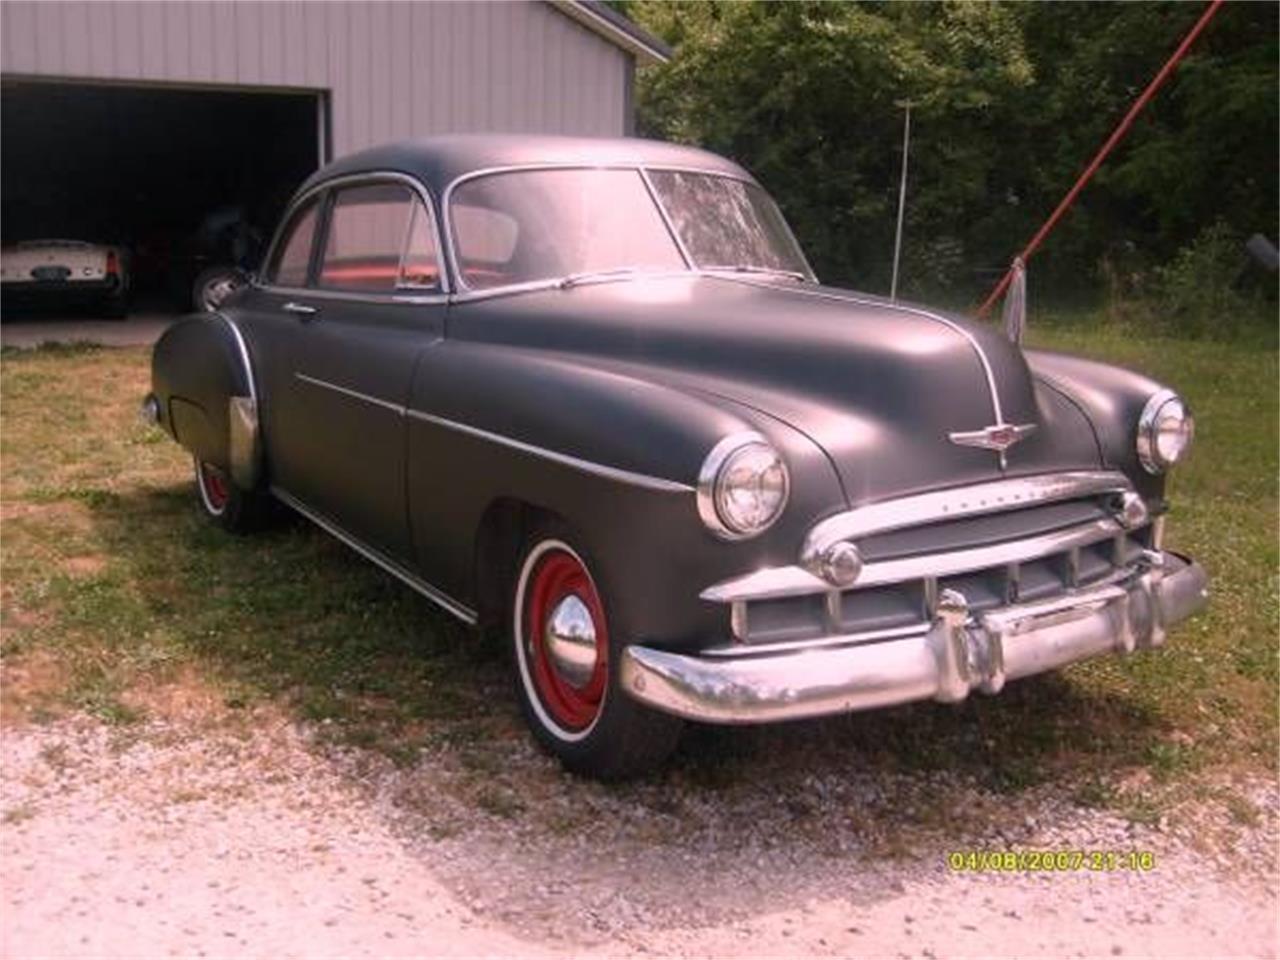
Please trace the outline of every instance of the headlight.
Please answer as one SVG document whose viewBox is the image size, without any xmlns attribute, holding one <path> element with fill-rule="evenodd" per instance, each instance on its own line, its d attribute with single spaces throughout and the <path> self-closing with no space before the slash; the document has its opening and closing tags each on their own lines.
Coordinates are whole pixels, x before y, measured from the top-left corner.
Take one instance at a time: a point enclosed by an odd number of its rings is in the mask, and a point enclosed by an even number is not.
<svg viewBox="0 0 1280 960">
<path fill-rule="evenodd" d="M 1136 441 L 1138 457 L 1144 468 L 1153 475 L 1161 473 L 1184 457 L 1194 434 L 1194 419 L 1183 400 L 1170 390 L 1161 390 L 1151 397 L 1145 406 L 1139 420 Z"/>
<path fill-rule="evenodd" d="M 761 533 L 777 519 L 786 505 L 789 493 L 789 474 L 781 456 L 765 438 L 754 432 L 730 435 L 717 443 L 707 457 L 700 472 L 697 497 L 700 516 L 712 532 L 725 539 L 744 539 Z"/>
</svg>

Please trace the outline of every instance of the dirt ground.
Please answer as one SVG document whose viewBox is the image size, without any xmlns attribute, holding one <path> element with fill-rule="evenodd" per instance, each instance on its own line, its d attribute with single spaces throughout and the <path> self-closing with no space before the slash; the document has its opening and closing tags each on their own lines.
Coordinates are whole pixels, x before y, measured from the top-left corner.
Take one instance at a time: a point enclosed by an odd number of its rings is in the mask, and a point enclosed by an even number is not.
<svg viewBox="0 0 1280 960">
<path fill-rule="evenodd" d="M 684 809 L 662 814 L 597 788 L 524 798 L 536 815 L 515 823 L 489 810 L 444 808 L 456 802 L 441 781 L 452 774 L 428 755 L 401 769 L 358 752 L 322 746 L 314 733 L 264 709 L 234 722 L 195 722 L 180 717 L 119 728 L 84 719 L 6 726 L 0 746 L 0 950 L 4 957 L 337 956 L 590 956 L 757 957 L 786 955 L 898 957 L 1041 956 L 1275 957 L 1278 951 L 1276 902 L 1277 800 L 1275 783 L 1234 782 L 1259 814 L 1242 829 L 1226 830 L 1217 813 L 1184 809 L 1172 824 L 1139 825 L 1043 796 L 1019 800 L 980 833 L 952 843 L 935 833 L 892 844 L 851 831 L 825 837 L 801 828 L 802 811 L 777 816 L 778 797 L 723 810 L 724 796 L 691 794 Z M 969 850 L 1141 851 L 1153 855 L 1153 870 L 981 873 L 948 870 L 947 853 Z M 851 800 L 826 796 L 820 775 L 803 790 L 816 804 Z M 522 740 L 511 745 L 516 763 L 543 763 Z M 973 792 L 975 811 L 993 800 Z M 581 796 L 585 810 L 563 810 Z M 855 789 L 876 791 L 872 779 Z"/>
</svg>

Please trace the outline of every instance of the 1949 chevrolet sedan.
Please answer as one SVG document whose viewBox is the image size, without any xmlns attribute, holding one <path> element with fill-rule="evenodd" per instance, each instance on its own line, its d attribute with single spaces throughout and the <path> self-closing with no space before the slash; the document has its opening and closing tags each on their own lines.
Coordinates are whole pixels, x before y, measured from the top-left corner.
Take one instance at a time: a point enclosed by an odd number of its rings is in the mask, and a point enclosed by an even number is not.
<svg viewBox="0 0 1280 960">
<path fill-rule="evenodd" d="M 1098 654 L 1161 646 L 1167 630 L 1206 602 L 1205 571 L 1162 547 L 1165 472 L 1185 455 L 1194 427 L 1186 404 L 1166 387 L 1119 368 L 1019 347 L 983 324 L 818 284 L 776 205 L 743 168 L 702 150 L 636 140 L 458 136 L 401 143 L 346 157 L 311 176 L 292 202 L 255 282 L 215 312 L 181 320 L 157 343 L 145 413 L 192 453 L 202 509 L 229 530 L 249 529 L 270 497 L 287 504 L 463 621 L 508 635 L 519 699 L 536 737 L 571 769 L 609 778 L 651 767 L 673 748 L 684 718 L 715 723 L 771 722 L 931 699 L 950 702 Z"/>
</svg>

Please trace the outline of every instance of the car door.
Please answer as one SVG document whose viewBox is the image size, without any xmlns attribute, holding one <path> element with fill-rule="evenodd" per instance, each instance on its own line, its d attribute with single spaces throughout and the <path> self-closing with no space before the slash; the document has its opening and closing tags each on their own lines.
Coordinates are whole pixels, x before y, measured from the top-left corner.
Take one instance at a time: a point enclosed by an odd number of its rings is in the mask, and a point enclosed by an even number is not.
<svg viewBox="0 0 1280 960">
<path fill-rule="evenodd" d="M 269 328 L 271 381 L 265 429 L 273 481 L 285 495 L 364 545 L 405 564 L 413 561 L 407 518 L 405 407 L 418 357 L 442 336 L 446 298 L 441 287 L 435 218 L 428 198 L 405 178 L 379 175 L 335 183 L 316 204 L 318 222 L 304 285 L 285 288 L 268 284 L 258 305 L 260 327 Z"/>
</svg>

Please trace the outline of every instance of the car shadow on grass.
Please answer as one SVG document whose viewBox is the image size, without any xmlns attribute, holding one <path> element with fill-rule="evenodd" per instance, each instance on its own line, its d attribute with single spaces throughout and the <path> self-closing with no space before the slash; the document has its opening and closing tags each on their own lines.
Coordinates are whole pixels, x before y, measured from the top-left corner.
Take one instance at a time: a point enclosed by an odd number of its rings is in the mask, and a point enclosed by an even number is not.
<svg viewBox="0 0 1280 960">
<path fill-rule="evenodd" d="M 678 752 L 664 768 L 632 783 L 601 785 L 569 776 L 533 746 L 518 714 L 503 649 L 482 642 L 407 588 L 292 514 L 253 537 L 233 537 L 212 526 L 198 512 L 186 485 L 90 500 L 93 521 L 146 627 L 143 636 L 167 638 L 177 657 L 195 660 L 233 710 L 268 701 L 307 725 L 342 775 L 385 800 L 406 843 L 460 854 L 433 860 L 464 898 L 475 896 L 528 921 L 532 889 L 545 906 L 562 897 L 603 898 L 612 890 L 641 904 L 643 922 L 659 922 L 676 908 L 652 888 L 651 877 L 675 872 L 729 912 L 767 901 L 774 908 L 803 902 L 857 863 L 951 846 L 1025 819 L 1014 811 L 1051 793 L 1077 805 L 1108 805 L 1115 797 L 1115 782 L 1157 750 L 1165 726 L 1161 718 L 1083 672 L 1013 682 L 998 698 L 975 695 L 960 705 L 927 704 L 757 728 L 690 726 Z M 759 876 L 764 864 L 771 882 L 753 894 L 712 879 L 736 868 Z M 479 875 L 473 864 L 479 850 L 500 866 Z M 562 861 L 566 838 L 581 855 L 570 872 Z M 539 929 L 556 930 L 557 913 L 549 907 Z"/>
</svg>

